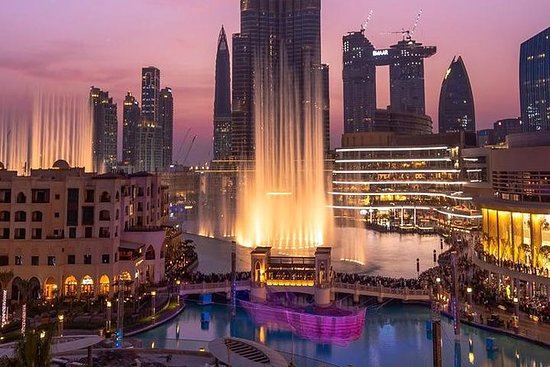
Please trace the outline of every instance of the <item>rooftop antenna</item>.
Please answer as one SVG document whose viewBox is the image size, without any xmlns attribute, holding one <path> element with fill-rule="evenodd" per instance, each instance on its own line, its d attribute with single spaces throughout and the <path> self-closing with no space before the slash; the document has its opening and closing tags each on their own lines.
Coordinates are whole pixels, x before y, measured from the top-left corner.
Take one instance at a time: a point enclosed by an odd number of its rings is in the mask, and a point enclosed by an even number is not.
<svg viewBox="0 0 550 367">
<path fill-rule="evenodd" d="M 371 19 L 373 12 L 373 10 L 370 10 L 368 16 L 366 20 L 361 26 L 361 32 L 364 32 L 366 30 L 369 23 Z"/>
</svg>

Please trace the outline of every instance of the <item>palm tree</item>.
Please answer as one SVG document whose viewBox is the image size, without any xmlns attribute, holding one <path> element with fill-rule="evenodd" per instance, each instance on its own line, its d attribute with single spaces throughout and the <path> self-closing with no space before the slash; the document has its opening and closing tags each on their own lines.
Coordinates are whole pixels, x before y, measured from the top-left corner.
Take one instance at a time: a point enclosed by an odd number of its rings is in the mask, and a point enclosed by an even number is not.
<svg viewBox="0 0 550 367">
<path fill-rule="evenodd" d="M 22 324 L 21 329 L 22 334 L 25 334 L 27 303 L 29 302 L 31 293 L 33 289 L 33 283 L 28 280 L 19 279 L 17 283 L 17 288 L 18 288 L 21 301 L 21 311 L 22 309 L 21 320 Z"/>
<path fill-rule="evenodd" d="M 53 330 L 43 331 L 32 330 L 21 337 L 15 348 L 15 355 L 11 358 L 4 358 L 0 360 L 0 367 L 35 367 L 50 366 L 51 362 L 51 349 Z"/>
<path fill-rule="evenodd" d="M 1 320 L 1 327 L 4 327 L 7 323 L 7 314 L 8 312 L 6 304 L 7 300 L 7 290 L 9 282 L 13 279 L 14 275 L 13 270 L 7 271 L 0 271 L 0 284 L 2 288 L 2 298 L 1 303 L 2 301 Z"/>
</svg>

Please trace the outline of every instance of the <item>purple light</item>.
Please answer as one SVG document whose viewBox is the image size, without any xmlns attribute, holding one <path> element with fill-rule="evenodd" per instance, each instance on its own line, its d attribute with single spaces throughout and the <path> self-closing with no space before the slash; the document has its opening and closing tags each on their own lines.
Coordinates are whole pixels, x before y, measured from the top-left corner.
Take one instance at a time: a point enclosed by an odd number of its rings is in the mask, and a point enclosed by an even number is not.
<svg viewBox="0 0 550 367">
<path fill-rule="evenodd" d="M 268 327 L 277 327 L 284 330 L 289 330 L 297 335 L 316 342 L 347 345 L 352 341 L 356 340 L 361 336 L 364 326 L 366 314 L 365 308 L 354 311 L 348 311 L 340 309 L 315 309 L 316 314 L 306 312 L 303 310 L 279 307 L 274 305 L 254 303 L 240 300 L 241 304 L 257 325 L 264 325 Z"/>
</svg>

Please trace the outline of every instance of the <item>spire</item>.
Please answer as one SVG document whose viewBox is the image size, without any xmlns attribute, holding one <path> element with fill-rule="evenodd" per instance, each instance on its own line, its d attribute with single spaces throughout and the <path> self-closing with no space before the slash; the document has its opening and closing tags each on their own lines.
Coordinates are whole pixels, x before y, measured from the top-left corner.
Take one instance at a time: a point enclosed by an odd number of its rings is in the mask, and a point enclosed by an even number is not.
<svg viewBox="0 0 550 367">
<path fill-rule="evenodd" d="M 223 24 L 222 26 L 219 34 L 218 41 L 218 50 L 227 50 L 228 48 L 226 35 L 225 30 Z"/>
</svg>

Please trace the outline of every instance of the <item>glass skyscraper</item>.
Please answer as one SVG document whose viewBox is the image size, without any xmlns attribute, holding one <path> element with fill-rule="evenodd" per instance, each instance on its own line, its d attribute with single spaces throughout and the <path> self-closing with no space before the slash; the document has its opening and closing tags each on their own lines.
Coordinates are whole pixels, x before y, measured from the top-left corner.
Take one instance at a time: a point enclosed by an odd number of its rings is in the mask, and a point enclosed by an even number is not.
<svg viewBox="0 0 550 367">
<path fill-rule="evenodd" d="M 162 156 L 163 168 L 168 169 L 172 162 L 173 144 L 173 99 L 172 88 L 167 87 L 160 90 L 159 109 L 159 124 L 162 130 Z"/>
<path fill-rule="evenodd" d="M 550 27 L 549 27 L 521 44 L 520 53 L 520 93 L 521 115 L 525 130 L 532 131 L 550 130 Z"/>
<path fill-rule="evenodd" d="M 93 159 L 94 171 L 102 173 L 108 170 L 112 167 L 116 165 L 117 159 L 117 130 L 118 126 L 117 111 L 117 106 L 109 96 L 108 92 L 92 86 L 90 92 L 90 101 L 92 109 L 93 119 L 93 142 L 92 146 L 93 152 Z"/>
<path fill-rule="evenodd" d="M 222 27 L 218 38 L 216 60 L 215 90 L 214 111 L 214 150 L 213 152 L 214 160 L 226 159 L 230 157 L 231 153 L 231 106 L 230 83 L 230 57 L 226 35 L 224 28 Z"/>
<path fill-rule="evenodd" d="M 123 107 L 123 148 L 122 152 L 123 156 L 122 159 L 124 164 L 133 165 L 136 163 L 137 153 L 136 149 L 138 128 L 140 120 L 140 112 L 139 103 L 135 97 L 129 92 L 128 92 L 124 100 Z"/>
<path fill-rule="evenodd" d="M 439 102 L 439 132 L 441 133 L 461 131 L 476 132 L 474 102 L 472 90 L 468 75 L 461 56 L 453 58 L 442 83 Z"/>
</svg>

